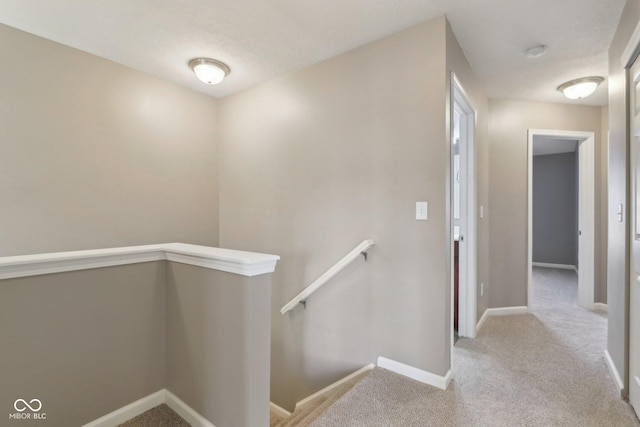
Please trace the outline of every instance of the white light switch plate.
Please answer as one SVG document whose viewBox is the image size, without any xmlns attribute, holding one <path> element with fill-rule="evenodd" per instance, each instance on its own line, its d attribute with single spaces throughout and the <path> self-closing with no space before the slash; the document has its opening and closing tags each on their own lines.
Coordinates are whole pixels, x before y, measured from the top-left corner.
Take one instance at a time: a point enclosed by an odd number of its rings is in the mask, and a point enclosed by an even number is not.
<svg viewBox="0 0 640 427">
<path fill-rule="evenodd" d="M 623 214 L 624 210 L 624 204 L 622 203 L 620 203 L 618 208 L 617 217 L 618 215 L 618 220 L 619 222 L 623 222 L 623 218 L 624 218 Z"/>
<path fill-rule="evenodd" d="M 426 202 L 416 202 L 416 220 L 428 220 L 428 203 Z"/>
</svg>

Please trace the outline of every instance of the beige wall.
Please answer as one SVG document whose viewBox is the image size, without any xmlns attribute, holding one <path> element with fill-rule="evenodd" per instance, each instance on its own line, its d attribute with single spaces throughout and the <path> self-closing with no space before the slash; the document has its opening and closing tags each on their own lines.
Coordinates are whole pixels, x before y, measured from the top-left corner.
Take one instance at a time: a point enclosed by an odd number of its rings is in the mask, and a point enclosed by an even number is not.
<svg viewBox="0 0 640 427">
<path fill-rule="evenodd" d="M 0 256 L 178 241 L 217 246 L 217 164 L 215 140 L 216 100 L 88 54 L 5 26 L 0 25 L 0 50 L 3 54 L 0 79 L 4 83 L 0 100 L 0 139 L 2 143 L 0 191 L 3 202 L 0 211 Z"/>
<path fill-rule="evenodd" d="M 146 396 L 166 388 L 218 427 L 251 427 L 268 425 L 269 415 L 270 352 L 270 274 L 248 277 L 189 265 L 162 261 L 53 274 L 0 281 L 0 378 L 0 408 L 11 408 L 16 399 L 41 399 L 47 426 L 62 427 L 83 425 Z M 3 425 L 31 424 L 28 420 L 16 420 Z"/>
<path fill-rule="evenodd" d="M 167 388 L 191 407 L 218 427 L 244 427 L 265 426 L 269 425 L 270 316 L 271 274 L 249 277 L 172 262 L 167 264 L 166 328 Z"/>
<path fill-rule="evenodd" d="M 219 105 L 220 181 L 220 244 L 226 247 L 278 254 L 282 257 L 273 278 L 272 401 L 289 409 L 299 400 L 382 355 L 443 376 L 449 368 L 449 314 L 450 287 L 447 281 L 447 182 L 449 145 L 445 135 L 446 75 L 445 52 L 445 19 L 441 17 L 222 100 Z M 278 309 L 361 241 L 372 237 L 378 244 L 370 251 L 368 263 L 360 258 L 308 300 L 306 311 L 300 307 L 282 317 Z M 429 201 L 429 221 L 415 221 L 415 201 Z"/>
<path fill-rule="evenodd" d="M 33 425 L 45 425 L 55 427 L 80 426 L 163 388 L 165 383 L 165 265 L 162 261 L 148 263 L 4 280 L 0 281 L 0 340 L 2 347 L 0 354 L 0 405 L 4 426 Z M 40 399 L 47 421 L 7 420 L 15 399 Z"/>
<path fill-rule="evenodd" d="M 602 218 L 606 200 L 603 196 L 601 182 L 606 180 L 606 169 L 603 165 L 603 152 L 607 151 L 602 141 L 601 108 L 597 107 L 491 99 L 489 103 L 490 165 L 490 236 L 491 270 L 490 307 L 527 306 L 527 157 L 528 129 L 540 129 L 595 132 L 596 166 L 595 221 L 597 225 L 595 237 L 595 259 L 599 261 L 606 252 L 606 232 Z M 596 299 L 606 292 L 606 276 L 602 263 L 596 263 L 595 273 Z"/>
<path fill-rule="evenodd" d="M 475 178 L 476 182 L 476 205 L 475 209 L 477 221 L 477 318 L 478 320 L 489 306 L 489 222 L 488 217 L 489 213 L 489 159 L 488 155 L 489 149 L 488 122 L 488 100 L 480 82 L 473 71 L 455 37 L 450 25 L 447 23 L 446 55 L 447 61 L 447 70 L 454 73 L 462 86 L 472 107 L 476 112 L 476 132 L 475 136 L 476 164 Z M 479 206 L 484 207 L 484 214 L 482 219 L 479 218 Z M 485 283 L 485 293 L 481 296 L 480 287 L 481 283 Z M 450 80 L 447 79 L 447 94 L 449 94 L 450 86 Z M 447 128 L 447 140 L 450 140 L 448 126 Z"/>
<path fill-rule="evenodd" d="M 629 198 L 627 192 L 627 153 L 629 141 L 627 115 L 626 74 L 621 64 L 621 56 L 640 18 L 640 0 L 628 0 L 623 11 L 619 25 L 609 50 L 609 129 L 610 133 L 609 144 L 609 191 L 608 262 L 607 274 L 608 278 L 608 351 L 625 385 L 628 389 L 628 297 L 629 293 L 628 246 L 629 225 L 626 220 L 629 216 Z M 618 222 L 616 213 L 619 203 L 624 203 L 626 208 L 623 222 Z"/>
<path fill-rule="evenodd" d="M 219 116 L 221 169 L 220 234 L 223 246 L 281 254 L 282 260 L 274 277 L 272 368 L 272 401 L 289 408 L 298 400 L 382 355 L 443 376 L 449 368 L 450 304 L 448 258 L 443 248 L 448 246 L 449 155 L 447 111 L 450 72 L 455 70 L 478 113 L 478 204 L 488 205 L 488 172 L 487 99 L 445 19 L 439 18 L 221 101 Z M 364 238 L 377 240 L 367 263 L 359 259 L 308 301 L 306 310 L 299 308 L 283 318 L 278 308 Z M 488 222 L 479 221 L 478 283 L 488 281 Z M 429 222 L 417 222 L 414 217 L 415 201 L 429 201 Z M 480 316 L 488 304 L 487 295 L 479 297 Z"/>
</svg>

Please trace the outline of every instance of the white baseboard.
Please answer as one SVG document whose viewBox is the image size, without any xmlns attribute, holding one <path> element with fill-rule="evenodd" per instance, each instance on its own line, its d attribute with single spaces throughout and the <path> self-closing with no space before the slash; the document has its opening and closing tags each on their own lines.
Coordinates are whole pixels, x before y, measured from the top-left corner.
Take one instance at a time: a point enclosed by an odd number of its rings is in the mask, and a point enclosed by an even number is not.
<svg viewBox="0 0 640 427">
<path fill-rule="evenodd" d="M 593 308 L 594 310 L 608 312 L 608 305 L 603 303 L 594 303 Z"/>
<path fill-rule="evenodd" d="M 288 411 L 272 402 L 270 402 L 270 411 L 276 415 L 282 418 L 287 418 L 291 416 L 291 412 Z"/>
<path fill-rule="evenodd" d="M 82 427 L 115 427 L 134 417 L 135 417 L 161 404 L 165 403 L 179 415 L 194 427 L 216 427 L 172 393 L 165 389 L 161 390 L 125 406 L 84 425 Z"/>
<path fill-rule="evenodd" d="M 613 361 L 607 349 L 606 348 L 604 352 L 605 356 L 605 360 L 610 373 L 616 385 L 621 392 L 624 387 L 623 382 Z"/>
<path fill-rule="evenodd" d="M 479 321 L 477 322 L 476 329 L 476 337 L 489 316 L 488 311 L 488 309 L 485 309 L 485 310 Z"/>
<path fill-rule="evenodd" d="M 578 270 L 575 265 L 557 264 L 549 263 L 544 263 L 532 262 L 532 266 L 535 267 L 549 268 L 564 269 L 574 270 L 577 274 Z"/>
<path fill-rule="evenodd" d="M 376 364 L 370 364 L 343 378 L 334 383 L 311 395 L 307 397 L 296 403 L 295 410 L 310 402 L 320 397 L 331 393 L 332 390 L 351 380 L 361 374 L 375 368 Z"/>
<path fill-rule="evenodd" d="M 529 310 L 527 306 L 515 306 L 511 307 L 489 308 L 484 312 L 489 316 L 500 316 L 515 315 L 528 314 Z"/>
<path fill-rule="evenodd" d="M 513 306 L 515 307 L 510 307 L 492 308 L 486 309 L 481 318 L 478 322 L 476 328 L 476 334 L 477 334 L 488 318 L 492 316 L 498 316 L 517 315 L 526 314 L 530 312 L 527 306 Z"/>
<path fill-rule="evenodd" d="M 452 371 L 450 370 L 443 376 L 437 375 L 414 367 L 409 365 L 380 356 L 377 360 L 377 363 L 379 367 L 389 370 L 401 375 L 411 378 L 415 380 L 441 389 L 446 390 L 452 378 Z"/>
<path fill-rule="evenodd" d="M 165 390 L 163 389 L 116 410 L 95 420 L 83 425 L 83 427 L 114 427 L 155 407 L 165 402 Z"/>
</svg>

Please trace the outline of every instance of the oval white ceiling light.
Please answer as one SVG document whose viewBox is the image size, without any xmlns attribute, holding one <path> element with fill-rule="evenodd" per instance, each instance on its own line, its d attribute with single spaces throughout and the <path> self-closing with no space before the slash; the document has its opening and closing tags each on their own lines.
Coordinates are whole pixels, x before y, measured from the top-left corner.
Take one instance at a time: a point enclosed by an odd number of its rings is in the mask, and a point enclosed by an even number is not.
<svg viewBox="0 0 640 427">
<path fill-rule="evenodd" d="M 530 48 L 525 51 L 525 56 L 530 59 L 541 57 L 543 55 L 547 52 L 547 46 L 543 45 L 539 45 Z"/>
<path fill-rule="evenodd" d="M 190 61 L 189 65 L 196 75 L 203 83 L 211 85 L 219 84 L 230 72 L 230 68 L 225 64 L 217 60 L 206 58 L 197 58 Z"/>
<path fill-rule="evenodd" d="M 570 99 L 581 99 L 587 97 L 593 93 L 596 89 L 605 79 L 601 77 L 586 77 L 567 82 L 559 86 L 557 89 Z"/>
</svg>

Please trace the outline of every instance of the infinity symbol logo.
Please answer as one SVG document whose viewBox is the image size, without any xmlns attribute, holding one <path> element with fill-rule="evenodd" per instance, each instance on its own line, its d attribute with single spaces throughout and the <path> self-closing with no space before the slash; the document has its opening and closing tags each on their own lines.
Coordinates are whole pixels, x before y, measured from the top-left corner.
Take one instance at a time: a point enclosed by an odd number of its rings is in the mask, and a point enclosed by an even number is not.
<svg viewBox="0 0 640 427">
<path fill-rule="evenodd" d="M 28 407 L 32 412 L 36 412 L 40 411 L 42 407 L 42 402 L 38 399 L 33 399 L 28 402 L 23 399 L 17 399 L 14 403 L 14 407 L 16 411 L 20 412 L 24 412 Z"/>
</svg>

